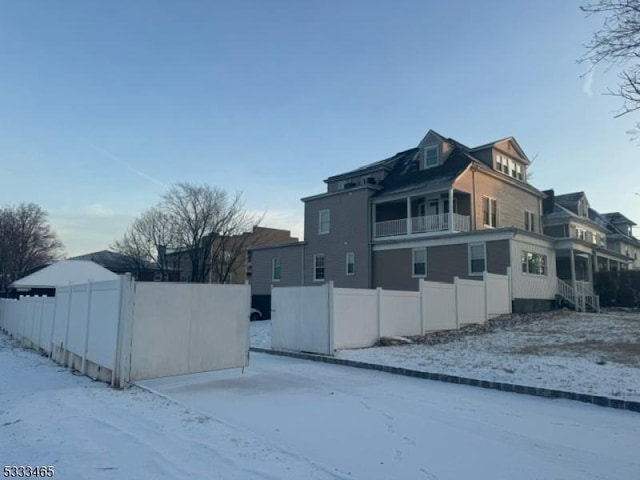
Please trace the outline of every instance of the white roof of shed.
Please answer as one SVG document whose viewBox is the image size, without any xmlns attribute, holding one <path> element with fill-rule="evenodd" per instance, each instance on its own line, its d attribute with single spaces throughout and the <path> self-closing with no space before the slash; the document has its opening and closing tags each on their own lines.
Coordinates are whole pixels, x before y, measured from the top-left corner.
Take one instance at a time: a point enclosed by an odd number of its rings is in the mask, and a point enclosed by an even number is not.
<svg viewBox="0 0 640 480">
<path fill-rule="evenodd" d="M 32 274 L 17 280 L 12 283 L 12 287 L 20 289 L 27 288 L 52 288 L 74 284 L 113 280 L 119 278 L 116 274 L 91 261 L 69 260 L 64 260 L 55 263 Z"/>
</svg>

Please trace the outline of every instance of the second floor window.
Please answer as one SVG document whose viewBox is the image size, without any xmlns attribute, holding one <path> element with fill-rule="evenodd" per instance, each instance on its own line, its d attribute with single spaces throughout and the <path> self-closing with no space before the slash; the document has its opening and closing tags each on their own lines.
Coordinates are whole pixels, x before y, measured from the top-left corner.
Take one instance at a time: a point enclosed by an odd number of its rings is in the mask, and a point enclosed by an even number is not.
<svg viewBox="0 0 640 480">
<path fill-rule="evenodd" d="M 483 221 L 485 226 L 496 228 L 497 226 L 497 200 L 487 197 L 483 197 Z"/>
<path fill-rule="evenodd" d="M 314 281 L 321 281 L 325 279 L 325 258 L 324 254 L 315 254 L 314 257 Z"/>
<path fill-rule="evenodd" d="M 280 258 L 273 258 L 272 261 L 272 281 L 280 281 L 281 279 L 281 262 Z"/>
<path fill-rule="evenodd" d="M 346 255 L 346 270 L 345 274 L 348 275 L 354 275 L 355 271 L 355 253 L 353 252 L 347 252 Z"/>
<path fill-rule="evenodd" d="M 328 234 L 330 230 L 330 209 L 324 209 L 319 211 L 319 228 L 318 230 L 319 234 Z"/>
<path fill-rule="evenodd" d="M 535 215 L 534 213 L 529 211 L 525 211 L 524 213 L 525 217 L 525 230 L 535 232 Z"/>
</svg>

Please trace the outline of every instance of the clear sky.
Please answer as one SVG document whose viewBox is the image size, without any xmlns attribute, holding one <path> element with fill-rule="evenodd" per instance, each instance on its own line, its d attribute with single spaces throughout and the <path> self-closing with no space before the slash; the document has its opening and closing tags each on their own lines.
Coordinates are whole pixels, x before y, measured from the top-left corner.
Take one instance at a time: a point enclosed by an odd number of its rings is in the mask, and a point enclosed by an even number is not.
<svg viewBox="0 0 640 480">
<path fill-rule="evenodd" d="M 267 213 L 265 225 L 289 229 L 302 236 L 303 204 L 298 199 L 325 191 L 324 178 L 416 146 L 430 128 L 472 146 L 513 135 L 534 162 L 532 184 L 541 189 L 554 188 L 557 193 L 585 190 L 592 206 L 601 212 L 620 211 L 640 224 L 640 146 L 625 133 L 639 118 L 613 118 L 620 101 L 602 93 L 615 85 L 615 73 L 599 69 L 585 77 L 587 67 L 576 62 L 601 19 L 585 18 L 574 0 L 435 1 L 417 0 L 192 1 L 0 0 L 0 205 L 34 201 L 46 209 L 70 256 L 106 248 L 123 234 L 131 219 L 158 201 L 166 186 L 181 181 L 204 183 L 243 193 L 248 210 Z"/>
</svg>

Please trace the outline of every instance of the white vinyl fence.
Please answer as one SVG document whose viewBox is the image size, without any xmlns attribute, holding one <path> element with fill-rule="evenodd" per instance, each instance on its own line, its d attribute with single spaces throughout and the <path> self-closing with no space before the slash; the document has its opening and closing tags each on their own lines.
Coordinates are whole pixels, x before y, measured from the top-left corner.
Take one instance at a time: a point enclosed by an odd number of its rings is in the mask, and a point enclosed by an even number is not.
<svg viewBox="0 0 640 480">
<path fill-rule="evenodd" d="M 250 289 L 248 285 L 204 285 L 146 282 L 135 283 L 127 275 L 116 280 L 83 284 L 57 288 L 55 297 L 22 297 L 18 300 L 0 299 L 0 328 L 26 345 L 48 354 L 55 361 L 96 379 L 110 381 L 113 386 L 121 387 L 130 382 L 149 378 L 246 366 L 248 362 Z"/>
<path fill-rule="evenodd" d="M 470 324 L 483 324 L 487 319 L 511 312 L 511 303 L 508 276 L 485 274 L 482 280 L 464 280 L 456 278 L 453 284 L 421 281 L 419 292 L 334 288 L 332 282 L 316 287 L 296 287 L 276 288 L 272 289 L 272 348 L 302 351 L 324 354 L 333 354 L 335 350 L 351 348 L 364 348 L 376 344 L 382 337 L 422 335 L 426 332 L 453 329 Z"/>
</svg>

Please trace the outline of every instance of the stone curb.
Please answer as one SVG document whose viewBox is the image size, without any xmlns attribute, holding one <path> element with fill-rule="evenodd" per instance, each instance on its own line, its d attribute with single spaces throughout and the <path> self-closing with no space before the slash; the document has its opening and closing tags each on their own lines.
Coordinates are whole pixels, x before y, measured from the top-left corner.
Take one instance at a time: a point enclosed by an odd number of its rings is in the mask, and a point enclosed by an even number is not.
<svg viewBox="0 0 640 480">
<path fill-rule="evenodd" d="M 557 399 L 567 399 L 600 406 L 636 412 L 640 412 L 640 402 L 628 401 L 601 396 L 550 389 L 476 379 L 451 375 L 414 370 L 405 368 L 355 361 L 316 354 L 251 347 L 249 351 L 289 357 L 370 370 L 412 377 L 491 389 L 507 392 Z"/>
</svg>

